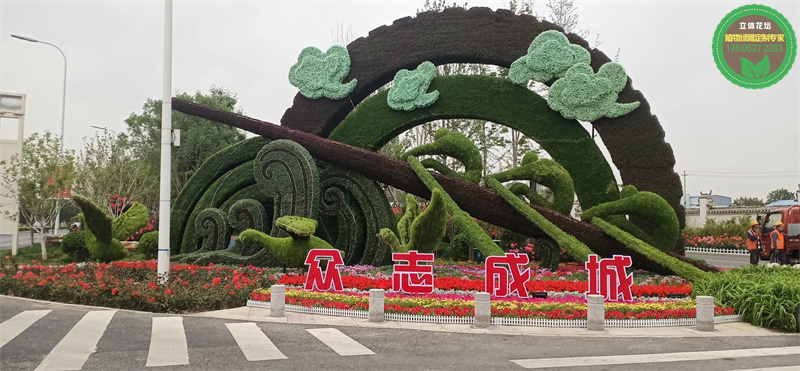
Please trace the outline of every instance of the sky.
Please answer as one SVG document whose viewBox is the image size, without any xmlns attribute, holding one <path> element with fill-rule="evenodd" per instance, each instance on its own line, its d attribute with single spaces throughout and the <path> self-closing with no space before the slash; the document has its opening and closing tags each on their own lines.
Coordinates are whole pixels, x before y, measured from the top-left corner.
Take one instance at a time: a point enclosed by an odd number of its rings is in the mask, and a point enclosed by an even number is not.
<svg viewBox="0 0 800 371">
<path fill-rule="evenodd" d="M 642 91 L 666 133 L 666 140 L 675 152 L 677 173 L 687 172 L 686 183 L 688 193 L 710 192 L 733 197 L 747 196 L 765 198 L 770 189 L 785 188 L 795 192 L 800 186 L 800 67 L 797 59 L 788 75 L 771 87 L 755 90 L 740 88 L 727 81 L 717 69 L 709 46 L 718 22 L 730 11 L 752 1 L 575 1 L 579 18 L 578 29 L 589 30 L 592 46 L 599 34 L 599 48 L 612 57 L 620 50 L 619 62 L 625 67 L 636 89 Z M 0 92 L 27 94 L 25 135 L 35 132 L 60 132 L 64 59 L 52 46 L 10 38 L 10 34 L 19 34 L 55 44 L 63 50 L 68 61 L 65 124 L 65 147 L 79 150 L 85 137 L 95 134 L 92 124 L 120 132 L 125 130 L 124 119 L 140 111 L 147 98 L 161 99 L 162 83 L 164 6 L 162 1 L 24 1 L 0 0 Z M 325 50 L 334 43 L 332 32 L 342 25 L 350 25 L 354 38 L 366 36 L 370 30 L 416 13 L 425 1 L 173 1 L 173 91 L 178 92 L 207 92 L 213 84 L 235 92 L 246 115 L 277 124 L 298 91 L 288 83 L 288 72 L 302 49 L 310 45 Z M 800 1 L 760 1 L 784 14 L 797 33 L 800 29 Z M 507 1 L 468 1 L 470 7 L 506 8 Z M 538 14 L 547 15 L 546 1 L 540 0 L 533 5 Z"/>
</svg>

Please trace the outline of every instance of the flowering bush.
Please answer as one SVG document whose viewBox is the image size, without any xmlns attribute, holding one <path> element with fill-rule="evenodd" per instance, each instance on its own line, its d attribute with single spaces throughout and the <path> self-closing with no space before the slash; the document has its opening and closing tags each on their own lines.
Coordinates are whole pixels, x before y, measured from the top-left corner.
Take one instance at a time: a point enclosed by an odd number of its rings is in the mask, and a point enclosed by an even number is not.
<svg viewBox="0 0 800 371">
<path fill-rule="evenodd" d="M 705 236 L 701 237 L 699 236 L 691 237 L 688 235 L 684 234 L 685 244 L 686 247 L 712 248 L 721 249 L 734 249 L 732 250 L 746 249 L 746 244 L 744 238 L 736 236 L 730 236 L 724 235 L 719 237 L 711 236 Z"/>
<path fill-rule="evenodd" d="M 140 241 L 141 237 L 148 232 L 157 231 L 158 219 L 150 217 L 148 220 L 147 224 L 134 233 L 125 240 L 129 241 Z"/>
</svg>

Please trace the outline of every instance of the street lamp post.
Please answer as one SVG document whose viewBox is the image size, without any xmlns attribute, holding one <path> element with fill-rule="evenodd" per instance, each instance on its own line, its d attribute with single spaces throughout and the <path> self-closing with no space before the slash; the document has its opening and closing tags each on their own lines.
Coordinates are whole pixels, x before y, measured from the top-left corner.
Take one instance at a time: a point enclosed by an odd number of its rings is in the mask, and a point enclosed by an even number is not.
<svg viewBox="0 0 800 371">
<path fill-rule="evenodd" d="M 63 157 L 64 143 L 64 130 L 65 108 L 66 87 L 67 69 L 67 60 L 63 51 L 57 46 L 51 43 L 24 36 L 11 34 L 12 37 L 29 42 L 38 43 L 49 45 L 57 49 L 61 54 L 64 60 L 63 88 L 62 91 L 62 113 L 61 118 L 60 141 L 60 150 L 59 154 Z M 62 194 L 59 190 L 56 200 L 57 215 L 54 223 L 53 234 L 57 234 L 60 227 L 60 210 L 61 212 L 60 203 Z"/>
<path fill-rule="evenodd" d="M 91 127 L 99 130 L 108 131 L 112 132 L 114 135 L 120 135 L 115 131 L 106 127 L 103 127 L 95 125 L 91 125 Z"/>
</svg>

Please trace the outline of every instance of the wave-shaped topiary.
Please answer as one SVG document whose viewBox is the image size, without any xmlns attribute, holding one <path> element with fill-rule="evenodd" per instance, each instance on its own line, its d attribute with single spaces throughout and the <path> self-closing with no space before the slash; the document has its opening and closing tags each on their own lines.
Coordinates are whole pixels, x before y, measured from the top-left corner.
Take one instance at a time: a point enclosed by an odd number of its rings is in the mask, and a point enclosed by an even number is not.
<svg viewBox="0 0 800 371">
<path fill-rule="evenodd" d="M 195 230 L 202 239 L 202 246 L 200 251 L 211 251 L 224 249 L 229 247 L 231 231 L 227 221 L 227 215 L 219 209 L 213 208 L 209 208 L 201 211 L 195 221 Z"/>
<path fill-rule="evenodd" d="M 228 222 L 232 229 L 242 231 L 249 229 L 254 229 L 262 231 L 265 230 L 267 214 L 265 208 L 259 201 L 252 199 L 241 199 L 232 204 L 227 212 Z"/>
</svg>

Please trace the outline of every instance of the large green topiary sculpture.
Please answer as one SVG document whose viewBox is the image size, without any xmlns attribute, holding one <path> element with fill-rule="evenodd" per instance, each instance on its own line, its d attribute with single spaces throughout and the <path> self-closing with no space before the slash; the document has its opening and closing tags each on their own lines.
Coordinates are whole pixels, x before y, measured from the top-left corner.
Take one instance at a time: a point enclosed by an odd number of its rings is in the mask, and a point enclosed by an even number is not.
<svg viewBox="0 0 800 371">
<path fill-rule="evenodd" d="M 202 246 L 199 251 L 208 251 L 219 250 L 227 248 L 230 242 L 231 231 L 227 221 L 227 215 L 219 209 L 213 208 L 209 208 L 201 211 L 195 222 L 195 229 L 200 237 L 202 237 Z"/>
<path fill-rule="evenodd" d="M 325 241 L 313 235 L 317 227 L 317 220 L 293 216 L 285 216 L 280 218 L 276 222 L 279 228 L 286 232 L 291 237 L 279 238 L 272 237 L 262 232 L 250 229 L 245 231 L 238 237 L 237 241 L 247 245 L 256 245 L 267 251 L 276 258 L 286 267 L 290 267 L 299 268 L 304 266 L 305 259 L 311 249 L 333 249 L 333 247 Z"/>
<path fill-rule="evenodd" d="M 89 200 L 78 195 L 73 195 L 73 200 L 83 213 L 86 221 L 86 245 L 92 257 L 97 260 L 103 262 L 108 262 L 120 259 L 126 255 L 126 251 L 118 239 L 113 238 L 112 223 L 111 217 L 100 208 Z"/>
<path fill-rule="evenodd" d="M 308 47 L 302 50 L 295 65 L 290 68 L 289 80 L 292 85 L 299 88 L 302 95 L 310 99 L 317 99 L 324 97 L 334 100 L 338 100 L 350 95 L 357 83 L 356 78 L 345 84 L 341 83 L 350 71 L 350 58 L 348 50 L 344 47 L 335 44 L 324 53 L 316 47 Z"/>
<path fill-rule="evenodd" d="M 480 182 L 483 166 L 482 157 L 479 150 L 471 140 L 461 133 L 453 132 L 446 128 L 442 128 L 435 133 L 433 142 L 416 147 L 401 155 L 401 159 L 406 159 L 410 156 L 435 155 L 443 155 L 451 157 L 463 163 L 465 169 L 465 173 L 459 173 L 449 169 L 443 164 L 433 159 L 426 159 L 422 162 L 423 166 L 433 168 L 443 174 L 454 177 L 476 184 Z"/>
<path fill-rule="evenodd" d="M 554 82 L 549 91 L 548 102 L 550 108 L 561 113 L 567 119 L 576 119 L 584 121 L 594 121 L 604 117 L 613 118 L 625 115 L 639 107 L 640 102 L 626 103 L 617 103 L 618 95 L 624 88 L 627 82 L 627 74 L 621 65 L 612 62 L 602 65 L 596 75 L 588 63 L 576 64 L 567 71 L 565 77 Z"/>
<path fill-rule="evenodd" d="M 552 204 L 529 187 L 512 186 L 511 191 L 517 195 L 521 193 L 527 197 L 530 202 L 566 214 L 570 213 L 574 204 L 575 190 L 570 174 L 555 161 L 547 159 L 539 159 L 535 153 L 531 152 L 524 156 L 521 166 L 490 176 L 502 183 L 514 180 L 529 180 L 546 186 L 553 192 L 554 198 Z"/>
<path fill-rule="evenodd" d="M 596 217 L 606 217 L 632 215 L 646 220 L 652 228 L 653 232 L 650 236 L 631 224 L 622 221 L 619 226 L 635 236 L 642 238 L 661 250 L 670 251 L 675 248 L 680 229 L 676 214 L 667 202 L 659 196 L 650 192 L 640 192 L 633 186 L 629 185 L 624 187 L 621 193 L 623 197 L 618 201 L 604 203 L 584 211 L 581 216 L 582 220 L 589 222 Z"/>
<path fill-rule="evenodd" d="M 424 253 L 429 253 L 434 251 L 445 234 L 446 230 L 447 216 L 440 189 L 433 189 L 430 202 L 427 208 L 421 212 L 413 196 L 407 195 L 406 213 L 398 224 L 398 230 L 400 234 L 400 239 L 388 228 L 380 229 L 379 238 L 390 247 L 393 252 L 407 252 L 413 250 Z"/>
</svg>

